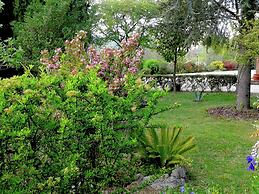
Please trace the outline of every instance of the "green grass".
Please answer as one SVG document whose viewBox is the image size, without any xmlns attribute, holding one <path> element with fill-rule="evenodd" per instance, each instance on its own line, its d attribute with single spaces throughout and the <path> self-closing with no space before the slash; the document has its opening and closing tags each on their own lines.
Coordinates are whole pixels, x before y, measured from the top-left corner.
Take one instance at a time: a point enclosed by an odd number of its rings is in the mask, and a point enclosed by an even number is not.
<svg viewBox="0 0 259 194">
<path fill-rule="evenodd" d="M 208 108 L 226 105 L 234 105 L 235 101 L 235 95 L 232 93 L 211 93 L 205 96 L 202 102 L 194 102 L 194 97 L 192 93 L 178 93 L 176 94 L 168 94 L 162 101 L 160 105 L 165 106 L 178 102 L 181 106 L 173 110 L 157 115 L 153 120 L 154 123 L 158 122 L 170 126 L 181 126 L 185 129 L 183 134 L 195 136 L 196 140 L 197 148 L 186 155 L 192 159 L 191 176 L 189 183 L 198 193 L 202 193 L 212 186 L 220 186 L 224 193 L 251 193 L 250 184 L 254 173 L 247 171 L 246 156 L 250 153 L 252 145 L 254 144 L 256 140 L 250 138 L 250 134 L 254 129 L 252 125 L 253 121 L 238 120 L 223 118 L 214 118 L 209 116 L 206 111 Z"/>
</svg>

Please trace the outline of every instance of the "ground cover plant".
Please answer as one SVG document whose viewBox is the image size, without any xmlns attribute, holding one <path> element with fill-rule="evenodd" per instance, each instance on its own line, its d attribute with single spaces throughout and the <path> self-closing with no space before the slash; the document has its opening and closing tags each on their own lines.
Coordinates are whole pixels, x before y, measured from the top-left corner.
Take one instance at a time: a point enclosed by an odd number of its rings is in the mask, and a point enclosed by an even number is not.
<svg viewBox="0 0 259 194">
<path fill-rule="evenodd" d="M 247 167 L 249 166 L 246 161 L 246 158 L 251 151 L 251 147 L 255 144 L 256 139 L 250 137 L 252 132 L 254 132 L 254 128 L 253 126 L 254 120 L 241 120 L 226 118 L 221 118 L 208 116 L 207 109 L 220 106 L 234 106 L 235 94 L 231 93 L 210 93 L 206 95 L 202 102 L 194 102 L 193 97 L 191 93 L 178 93 L 176 94 L 170 94 L 163 99 L 160 105 L 171 104 L 177 102 L 182 105 L 173 111 L 165 112 L 158 115 L 156 117 L 153 121 L 156 123 L 158 122 L 165 125 L 178 125 L 184 128 L 184 133 L 186 136 L 190 135 L 195 136 L 197 145 L 196 149 L 187 154 L 192 160 L 192 166 L 190 169 L 190 181 L 187 182 L 186 191 L 198 193 L 253 193 L 252 184 L 254 181 L 254 176 L 259 173 L 247 171 Z M 180 192 L 179 187 L 177 189 L 168 193 Z"/>
</svg>

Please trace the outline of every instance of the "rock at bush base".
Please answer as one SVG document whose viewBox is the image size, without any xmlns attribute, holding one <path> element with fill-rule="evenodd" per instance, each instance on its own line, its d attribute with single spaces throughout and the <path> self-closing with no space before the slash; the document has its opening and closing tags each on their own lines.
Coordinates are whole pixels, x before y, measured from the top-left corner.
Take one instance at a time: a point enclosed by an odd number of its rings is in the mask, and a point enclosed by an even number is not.
<svg viewBox="0 0 259 194">
<path fill-rule="evenodd" d="M 168 174 L 163 175 L 162 177 L 154 181 L 150 186 L 151 187 L 156 190 L 162 190 L 168 188 L 173 188 L 184 184 L 187 178 L 186 174 L 186 170 L 183 168 L 179 167 L 179 168 L 174 169 L 170 175 Z"/>
</svg>

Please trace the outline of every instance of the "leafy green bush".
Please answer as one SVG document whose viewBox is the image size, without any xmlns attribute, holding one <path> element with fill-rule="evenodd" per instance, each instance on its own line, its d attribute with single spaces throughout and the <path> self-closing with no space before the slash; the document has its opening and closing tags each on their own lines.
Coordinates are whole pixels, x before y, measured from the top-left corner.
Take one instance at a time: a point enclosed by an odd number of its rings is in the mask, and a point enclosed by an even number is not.
<svg viewBox="0 0 259 194">
<path fill-rule="evenodd" d="M 20 47 L 17 48 L 13 39 L 8 39 L 4 41 L 0 41 L 0 63 L 1 63 L 7 66 L 17 68 L 21 68 L 23 65 L 23 60 L 24 52 L 22 48 Z"/>
<path fill-rule="evenodd" d="M 191 62 L 180 61 L 177 65 L 177 72 L 180 73 L 190 73 L 199 72 L 206 71 L 204 65 L 200 64 L 194 64 L 196 63 L 189 61 Z"/>
<path fill-rule="evenodd" d="M 144 68 L 140 71 L 145 75 L 151 75 L 151 69 L 147 68 Z"/>
<path fill-rule="evenodd" d="M 151 59 L 147 59 L 149 60 L 144 60 L 142 65 L 143 69 L 149 69 L 151 70 L 151 74 L 158 74 L 159 70 L 159 60 Z"/>
<path fill-rule="evenodd" d="M 120 187 L 132 181 L 136 168 L 132 155 L 137 142 L 134 134 L 139 134 L 147 125 L 152 115 L 156 114 L 155 105 L 163 93 L 148 89 L 137 76 L 136 61 L 125 70 L 124 58 L 121 56 L 130 56 L 134 58 L 137 51 L 136 39 L 132 38 L 119 50 L 106 49 L 100 54 L 93 48 L 89 48 L 86 53 L 83 43 L 84 33 L 80 32 L 74 40 L 66 42 L 66 48 L 63 54 L 62 49 L 56 49 L 56 54 L 49 58 L 42 58 L 42 62 L 47 65 L 47 72 L 43 71 L 39 77 L 33 77 L 28 71 L 22 76 L 1 80 L 0 86 L 0 189 L 5 193 L 96 193 L 111 187 Z M 124 76 L 119 80 L 113 77 L 114 73 Z M 104 58 L 97 59 L 97 55 Z"/>
<path fill-rule="evenodd" d="M 171 128 L 161 129 L 157 129 L 149 128 L 142 133 L 144 134 L 139 137 L 140 144 L 139 151 L 141 155 L 144 159 L 150 159 L 150 162 L 158 164 L 161 166 L 172 166 L 183 162 L 185 158 L 182 155 L 186 152 L 194 148 L 196 146 L 193 142 L 194 138 L 193 137 L 189 137 L 182 141 L 181 142 L 179 137 L 183 129 L 181 128 L 177 128 L 169 129 Z"/>
<path fill-rule="evenodd" d="M 160 60 L 152 59 L 147 59 L 149 60 L 144 60 L 142 65 L 143 71 L 144 73 L 148 72 L 146 73 L 150 72 L 150 74 L 168 74 L 173 72 L 172 66 L 171 68 L 169 63 L 168 65 L 168 62 Z"/>
<path fill-rule="evenodd" d="M 172 74 L 173 73 L 173 69 L 172 64 L 165 62 L 161 62 L 159 66 L 159 74 Z"/>
</svg>

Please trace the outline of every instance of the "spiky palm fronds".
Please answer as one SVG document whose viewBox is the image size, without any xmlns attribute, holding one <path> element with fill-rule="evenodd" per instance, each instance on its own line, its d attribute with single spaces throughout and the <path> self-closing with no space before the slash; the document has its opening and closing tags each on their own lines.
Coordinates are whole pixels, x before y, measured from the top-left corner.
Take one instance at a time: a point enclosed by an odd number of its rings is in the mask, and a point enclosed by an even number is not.
<svg viewBox="0 0 259 194">
<path fill-rule="evenodd" d="M 194 148 L 195 146 L 194 141 L 193 143 L 194 138 L 193 137 L 189 137 L 182 141 L 181 141 L 179 137 L 183 129 L 181 128 L 176 128 L 170 129 L 172 128 L 160 129 L 155 129 L 151 128 L 153 129 L 148 129 L 144 131 L 142 136 L 140 137 L 139 138 L 140 145 L 139 152 L 140 153 L 142 157 L 151 159 L 155 160 L 159 160 L 161 166 L 169 166 L 177 164 L 184 160 L 183 154 L 188 151 Z"/>
</svg>

